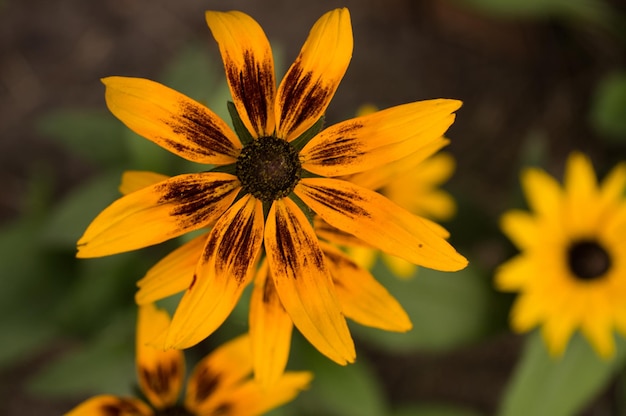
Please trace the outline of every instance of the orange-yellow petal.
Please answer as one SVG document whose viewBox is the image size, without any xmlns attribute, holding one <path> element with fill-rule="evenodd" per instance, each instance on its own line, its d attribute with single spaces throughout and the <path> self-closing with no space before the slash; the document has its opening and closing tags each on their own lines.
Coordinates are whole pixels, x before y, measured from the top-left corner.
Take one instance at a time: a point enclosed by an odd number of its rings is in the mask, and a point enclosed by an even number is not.
<svg viewBox="0 0 626 416">
<path fill-rule="evenodd" d="M 263 240 L 263 214 L 261 202 L 250 195 L 246 195 L 234 204 L 216 223 L 210 233 L 192 282 L 176 309 L 166 340 L 166 348 L 186 348 L 194 345 L 206 338 L 218 328 L 229 315 L 239 299 L 243 290 L 251 280 Z"/>
<path fill-rule="evenodd" d="M 349 12 L 346 8 L 332 10 L 325 14 L 316 22 L 311 31 L 297 58 L 285 75 L 278 89 L 276 107 L 276 121 L 278 137 L 290 141 L 296 138 L 308 129 L 323 115 L 348 67 L 352 55 L 353 45 L 352 31 Z"/>
<path fill-rule="evenodd" d="M 411 103 L 398 106 L 336 124 L 324 130 L 310 141 L 301 151 L 303 168 L 319 175 L 328 176 L 336 176 L 347 175 L 375 168 L 400 159 L 436 142 L 441 143 L 441 137 L 454 121 L 455 117 L 454 112 L 463 104 L 458 100 L 437 99 Z"/>
<path fill-rule="evenodd" d="M 268 215 L 265 233 L 265 246 L 271 274 L 282 303 L 300 332 L 322 353 L 337 363 L 344 365 L 354 361 L 356 355 L 353 342 L 336 296 L 330 274 L 316 236 L 305 215 L 289 197 L 274 201 Z"/>
<path fill-rule="evenodd" d="M 274 104 L 276 93 L 276 86 L 273 57 L 270 44 L 263 30 L 257 22 L 249 16 L 239 11 L 221 12 L 207 11 L 205 16 L 208 25 L 219 46 L 225 69 L 226 76 L 234 102 L 242 121 L 250 132 L 256 137 L 268 136 L 274 133 Z"/>
<path fill-rule="evenodd" d="M 205 233 L 184 244 L 166 256 L 153 266 L 142 279 L 137 282 L 139 289 L 135 296 L 135 300 L 138 305 L 142 305 L 162 299 L 183 291 L 188 288 L 192 281 L 196 267 L 202 255 L 209 234 Z"/>
<path fill-rule="evenodd" d="M 303 178 L 295 188 L 296 195 L 328 223 L 341 230 L 354 235 L 368 243 L 388 253 L 405 259 L 415 264 L 443 271 L 457 271 L 467 266 L 467 260 L 455 251 L 453 247 L 442 238 L 439 230 L 433 228 L 432 223 L 414 215 L 396 205 L 378 193 L 341 180 L 325 178 Z"/>
<path fill-rule="evenodd" d="M 343 311 L 347 317 L 363 325 L 390 331 L 405 332 L 413 328 L 410 319 L 398 301 L 366 270 L 358 265 L 339 250 L 328 243 L 319 242 L 328 262 L 337 295 Z"/>
<path fill-rule="evenodd" d="M 225 400 L 234 387 L 248 376 L 252 370 L 251 346 L 248 334 L 237 337 L 223 344 L 205 357 L 196 365 L 189 379 L 184 402 L 186 407 L 195 414 L 213 414 L 209 410 Z"/>
<path fill-rule="evenodd" d="M 527 283 L 536 276 L 536 269 L 533 262 L 528 255 L 520 254 L 502 264 L 496 269 L 495 276 L 495 284 L 498 290 L 511 292 L 524 289 Z"/>
<path fill-rule="evenodd" d="M 120 416 L 152 416 L 153 412 L 147 405 L 140 400 L 132 398 L 124 398 L 107 395 L 100 395 L 91 398 L 85 401 L 64 415 L 67 416 L 109 416 L 113 415 Z"/>
<path fill-rule="evenodd" d="M 524 192 L 531 209 L 536 212 L 539 216 L 551 218 L 555 215 L 560 215 L 562 203 L 562 190 L 558 182 L 544 171 L 537 168 L 526 168 L 521 175 L 521 180 Z"/>
<path fill-rule="evenodd" d="M 235 162 L 241 148 L 241 143 L 235 134 L 225 122 L 205 106 L 174 90 L 156 82 L 141 78 L 119 77 L 107 77 L 102 80 L 106 87 L 105 99 L 109 110 L 128 127 L 135 132 L 173 153 L 190 161 L 208 164 L 226 164 Z"/>
<path fill-rule="evenodd" d="M 443 147 L 449 144 L 449 139 L 442 137 L 427 145 L 420 147 L 409 155 L 395 161 L 342 178 L 363 187 L 374 190 L 378 190 L 404 177 L 409 171 L 413 177 L 416 169 L 420 169 L 423 163 L 432 155 Z M 454 169 L 453 165 L 450 169 Z"/>
<path fill-rule="evenodd" d="M 122 180 L 118 190 L 124 195 L 128 194 L 154 184 L 167 180 L 169 176 L 149 171 L 125 171 L 122 176 Z"/>
<path fill-rule="evenodd" d="M 240 188 L 240 184 L 236 177 L 225 173 L 205 172 L 201 173 L 180 175 L 147 187 L 120 198 L 99 214 L 88 227 L 78 243 L 78 257 L 96 257 L 119 253 L 141 248 L 159 243 L 205 226 L 220 216 L 231 204 Z"/>
<path fill-rule="evenodd" d="M 518 210 L 510 210 L 501 217 L 500 224 L 500 228 L 519 249 L 526 249 L 533 246 L 536 246 L 541 240 L 542 229 L 538 224 L 536 219 L 529 212 Z"/>
<path fill-rule="evenodd" d="M 291 318 L 284 308 L 276 291 L 273 278 L 268 276 L 268 264 L 264 262 L 258 272 L 251 298 L 249 320 L 249 329 L 252 346 L 255 379 L 266 388 L 273 386 L 283 374 L 288 360 L 290 348 L 293 325 Z"/>
<path fill-rule="evenodd" d="M 228 409 L 228 414 L 240 416 L 260 416 L 294 399 L 300 391 L 307 389 L 313 377 L 311 372 L 287 372 L 272 386 L 264 387 L 252 379 L 232 390 L 224 400 L 211 410 L 216 408 Z M 210 411 L 205 414 L 212 414 Z"/>
<path fill-rule="evenodd" d="M 157 309 L 153 303 L 139 307 L 137 329 L 136 354 L 136 362 L 139 384 L 142 391 L 146 397 L 155 408 L 160 409 L 171 406 L 177 402 L 182 386 L 185 368 L 183 351 L 177 350 L 164 350 L 153 345 L 154 340 L 162 336 L 169 326 L 170 318 L 165 310 Z"/>
</svg>

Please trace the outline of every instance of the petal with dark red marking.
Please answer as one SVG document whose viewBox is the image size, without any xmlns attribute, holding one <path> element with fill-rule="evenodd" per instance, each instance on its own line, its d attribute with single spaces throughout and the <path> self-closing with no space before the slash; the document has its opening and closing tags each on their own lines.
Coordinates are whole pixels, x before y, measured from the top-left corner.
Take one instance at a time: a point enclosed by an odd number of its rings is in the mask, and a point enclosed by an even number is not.
<svg viewBox="0 0 626 416">
<path fill-rule="evenodd" d="M 154 340 L 160 337 L 168 328 L 171 319 L 165 310 L 157 309 L 153 303 L 139 307 L 138 316 L 136 350 L 136 362 L 139 385 L 143 393 L 153 406 L 159 409 L 174 405 L 177 401 L 182 387 L 185 369 L 183 352 L 179 350 L 164 350 L 153 345 Z"/>
<path fill-rule="evenodd" d="M 284 308 L 276 291 L 273 279 L 268 273 L 268 264 L 264 262 L 258 271 L 250 303 L 249 328 L 252 347 L 255 379 L 266 388 L 273 386 L 283 374 L 289 357 L 293 324 L 291 318 Z"/>
<path fill-rule="evenodd" d="M 246 195 L 234 204 L 215 224 L 210 233 L 192 282 L 176 309 L 166 340 L 166 348 L 187 348 L 196 344 L 210 335 L 224 322 L 238 301 L 243 290 L 252 278 L 263 241 L 263 211 L 261 202 L 250 195 Z"/>
<path fill-rule="evenodd" d="M 273 57 L 270 44 L 263 30 L 254 19 L 244 13 L 237 11 L 224 12 L 206 11 L 206 22 L 219 46 L 223 61 L 227 79 L 233 100 L 239 115 L 249 132 L 256 137 L 268 136 L 274 133 L 274 104 L 276 92 L 276 86 Z"/>
<path fill-rule="evenodd" d="M 387 253 L 401 257 L 415 264 L 443 271 L 457 271 L 467 266 L 467 260 L 462 256 L 443 238 L 441 228 L 433 228 L 433 223 L 412 214 L 396 205 L 380 194 L 342 180 L 327 178 L 303 178 L 295 188 L 296 195 L 330 225 L 357 237 Z"/>
<path fill-rule="evenodd" d="M 205 106 L 174 90 L 156 82 L 141 78 L 119 77 L 109 77 L 102 80 L 106 87 L 105 98 L 109 110 L 128 127 L 135 132 L 173 153 L 188 160 L 200 163 L 220 165 L 234 163 L 241 149 L 241 144 L 236 135 L 225 122 Z"/>
<path fill-rule="evenodd" d="M 354 361 L 355 355 L 354 345 L 334 290 L 330 274 L 316 236 L 306 217 L 297 205 L 288 198 L 274 201 L 268 215 L 265 233 L 265 243 L 267 259 L 277 292 L 284 307 L 301 333 L 322 353 L 337 363 L 344 365 Z"/>
<path fill-rule="evenodd" d="M 461 106 L 461 102 L 456 100 L 438 99 L 405 104 L 342 122 L 329 127 L 318 134 L 303 148 L 300 154 L 304 169 L 322 176 L 334 176 L 347 175 L 375 168 L 398 160 L 423 148 L 430 150 L 429 146 L 434 142 L 439 140 L 456 118 L 453 113 Z"/>
<path fill-rule="evenodd" d="M 236 177 L 225 173 L 201 173 L 180 175 L 131 193 L 117 200 L 98 215 L 88 227 L 78 243 L 78 257 L 97 257 L 124 252 L 153 245 L 203 227 L 215 221 L 231 204 L 240 189 L 240 183 Z"/>
<path fill-rule="evenodd" d="M 90 398 L 64 415 L 67 416 L 153 416 L 153 411 L 144 403 L 138 399 L 117 397 L 109 395 L 101 395 Z"/>
<path fill-rule="evenodd" d="M 277 136 L 291 142 L 309 128 L 323 115 L 348 67 L 352 55 L 353 45 L 352 29 L 348 9 L 343 8 L 331 11 L 323 15 L 314 25 L 298 56 L 282 80 L 277 93 L 276 114 Z"/>
</svg>

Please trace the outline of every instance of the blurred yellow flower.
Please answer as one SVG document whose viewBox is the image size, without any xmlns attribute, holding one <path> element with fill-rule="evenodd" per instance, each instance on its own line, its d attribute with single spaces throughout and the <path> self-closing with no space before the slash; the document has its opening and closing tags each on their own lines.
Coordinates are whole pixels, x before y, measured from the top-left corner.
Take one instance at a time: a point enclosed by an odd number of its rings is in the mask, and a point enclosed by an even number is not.
<svg viewBox="0 0 626 416">
<path fill-rule="evenodd" d="M 496 287 L 503 291 L 520 292 L 511 312 L 511 325 L 515 331 L 524 332 L 540 325 L 543 336 L 551 355 L 561 355 L 574 331 L 580 329 L 601 357 L 612 357 L 615 349 L 613 329 L 626 333 L 626 201 L 624 193 L 626 183 L 626 164 L 622 163 L 615 167 L 599 186 L 590 160 L 585 155 L 575 152 L 569 156 L 566 167 L 563 188 L 550 176 L 540 169 L 532 168 L 526 169 L 521 176 L 522 185 L 532 213 L 515 210 L 506 213 L 501 220 L 501 228 L 519 249 L 520 254 L 500 266 L 495 277 Z"/>
<path fill-rule="evenodd" d="M 115 415 L 126 416 L 209 415 L 252 416 L 260 415 L 293 399 L 302 390 L 308 388 L 312 375 L 307 372 L 287 372 L 282 374 L 271 387 L 262 386 L 251 378 L 252 362 L 250 339 L 248 335 L 242 335 L 220 346 L 197 364 L 188 381 L 183 403 L 179 401 L 185 369 L 183 352 L 179 350 L 164 350 L 153 345 L 154 341 L 166 330 L 170 322 L 167 312 L 156 308 L 152 303 L 139 307 L 137 328 L 136 359 L 139 387 L 149 403 L 136 398 L 99 395 L 87 400 L 69 412 L 65 416 L 106 416 Z"/>
<path fill-rule="evenodd" d="M 353 42 L 349 11 L 344 8 L 327 12 L 315 23 L 300 53 L 277 88 L 271 46 L 260 25 L 244 12 L 206 12 L 206 20 L 221 52 L 227 79 L 234 103 L 230 108 L 235 131 L 205 106 L 165 86 L 145 79 L 118 77 L 105 78 L 107 105 L 111 112 L 135 132 L 189 161 L 215 166 L 214 170 L 177 176 L 152 183 L 115 201 L 95 218 L 78 243 L 78 257 L 98 257 L 146 247 L 209 226 L 210 232 L 179 248 L 158 267 L 185 267 L 191 274 L 175 274 L 183 280 L 146 278 L 140 283 L 144 292 L 164 294 L 174 286 L 186 288 L 165 336 L 165 348 L 187 348 L 205 339 L 224 322 L 257 272 L 259 259 L 264 257 L 281 304 L 299 331 L 321 352 L 339 364 L 354 362 L 356 354 L 330 268 L 310 221 L 313 212 L 329 224 L 377 248 L 423 266 L 450 271 L 463 269 L 468 261 L 443 239 L 445 232 L 387 200 L 379 194 L 344 179 L 348 175 L 381 167 L 411 152 L 431 147 L 453 122 L 461 101 L 440 99 L 405 104 L 342 122 L 321 130 L 322 118 L 350 62 Z"/>
</svg>

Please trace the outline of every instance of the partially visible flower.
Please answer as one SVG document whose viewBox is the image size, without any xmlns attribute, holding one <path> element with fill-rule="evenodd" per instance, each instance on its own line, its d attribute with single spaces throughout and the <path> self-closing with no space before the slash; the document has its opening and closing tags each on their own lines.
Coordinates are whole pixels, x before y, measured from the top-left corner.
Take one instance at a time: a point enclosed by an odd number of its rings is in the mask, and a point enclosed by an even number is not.
<svg viewBox="0 0 626 416">
<path fill-rule="evenodd" d="M 453 175 L 455 167 L 455 161 L 451 154 L 443 152 L 435 153 L 448 144 L 449 140 L 441 138 L 430 145 L 382 167 L 368 170 L 351 175 L 345 179 L 369 189 L 377 191 L 399 206 L 416 215 L 438 221 L 450 219 L 456 213 L 456 205 L 452 196 L 439 187 Z M 371 246 L 357 240 L 352 241 L 357 245 L 351 245 L 346 248 L 357 263 L 368 269 L 372 267 L 380 251 Z M 416 265 L 398 257 L 383 252 L 381 257 L 393 273 L 399 277 L 407 278 L 415 275 Z M 338 230 L 333 231 L 326 223 L 320 227 L 320 234 L 332 241 L 336 241 Z M 377 107 L 370 105 L 364 105 L 359 109 L 357 114 L 361 116 L 375 112 Z"/>
<path fill-rule="evenodd" d="M 271 387 L 262 386 L 251 378 L 252 362 L 250 339 L 248 335 L 243 335 L 220 346 L 197 364 L 189 379 L 183 403 L 178 402 L 185 372 L 183 351 L 177 350 L 164 350 L 153 345 L 170 323 L 167 312 L 157 309 L 152 303 L 139 308 L 137 331 L 136 359 L 140 390 L 145 395 L 147 403 L 140 399 L 101 395 L 87 400 L 69 412 L 65 416 L 165 416 L 169 415 L 192 416 L 253 416 L 260 415 L 292 400 L 302 390 L 307 388 L 312 377 L 309 372 L 285 372 Z"/>
<path fill-rule="evenodd" d="M 615 167 L 599 186 L 590 160 L 583 154 L 575 152 L 568 157 L 562 189 L 556 180 L 540 169 L 528 168 L 521 175 L 522 185 L 532 212 L 513 210 L 502 216 L 501 225 L 503 231 L 522 252 L 499 267 L 496 273 L 495 284 L 499 290 L 519 293 L 511 312 L 511 325 L 515 331 L 524 332 L 539 326 L 550 353 L 555 356 L 562 354 L 573 332 L 580 329 L 599 355 L 606 358 L 613 355 L 615 348 L 613 334 L 614 329 L 626 334 L 626 202 L 626 164 L 622 163 Z"/>
<path fill-rule="evenodd" d="M 395 161 L 408 152 L 426 148 L 442 136 L 454 120 L 461 101 L 442 99 L 408 103 L 333 125 L 322 130 L 323 116 L 348 66 L 352 54 L 353 40 L 348 9 L 337 9 L 325 14 L 315 24 L 295 61 L 276 88 L 273 59 L 270 44 L 261 27 L 249 16 L 240 12 L 206 12 L 206 20 L 220 50 L 233 102 L 230 108 L 235 131 L 205 106 L 156 82 L 138 78 L 115 77 L 105 78 L 107 107 L 132 130 L 181 157 L 214 168 L 208 171 L 175 176 L 133 192 L 112 203 L 93 220 L 78 243 L 78 257 L 98 257 L 146 247 L 196 230 L 211 227 L 209 233 L 196 238 L 162 261 L 160 268 L 193 265 L 193 273 L 182 278 L 187 288 L 176 310 L 164 340 L 166 348 L 187 348 L 205 339 L 225 321 L 256 274 L 259 260 L 265 256 L 279 300 L 300 332 L 321 352 L 341 365 L 355 361 L 356 353 L 328 264 L 309 218 L 313 211 L 331 225 L 382 250 L 429 268 L 452 271 L 464 268 L 468 262 L 445 239 L 441 228 L 404 210 L 377 193 L 341 178 Z M 145 278 L 141 284 L 145 293 L 163 293 L 163 285 L 171 290 L 171 282 Z"/>
</svg>

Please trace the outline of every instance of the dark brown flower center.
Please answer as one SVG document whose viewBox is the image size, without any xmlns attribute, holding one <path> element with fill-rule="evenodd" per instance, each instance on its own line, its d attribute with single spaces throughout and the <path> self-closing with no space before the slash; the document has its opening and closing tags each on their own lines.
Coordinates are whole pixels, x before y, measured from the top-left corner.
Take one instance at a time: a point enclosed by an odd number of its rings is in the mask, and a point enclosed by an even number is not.
<svg viewBox="0 0 626 416">
<path fill-rule="evenodd" d="M 174 406 L 159 410 L 156 411 L 156 416 L 193 416 L 193 414 L 191 413 L 186 409 L 182 406 Z"/>
<path fill-rule="evenodd" d="M 600 277 L 609 271 L 611 264 L 611 259 L 608 252 L 597 242 L 593 240 L 579 240 L 570 245 L 567 252 L 567 258 L 569 267 L 574 276 L 582 280 L 592 280 Z"/>
<path fill-rule="evenodd" d="M 242 184 L 244 192 L 249 193 L 264 202 L 269 202 L 290 195 L 300 178 L 301 164 L 297 152 L 287 141 L 274 137 L 269 136 L 256 139 L 244 146 L 236 164 L 236 173 Z"/>
</svg>

